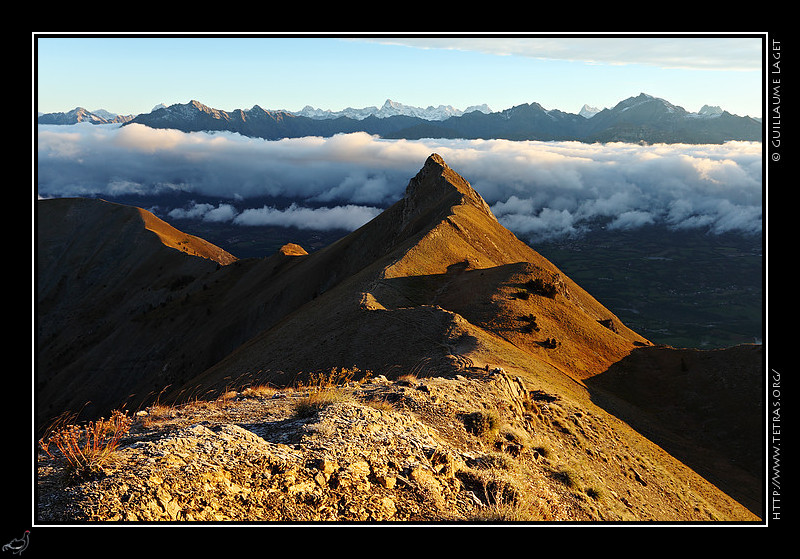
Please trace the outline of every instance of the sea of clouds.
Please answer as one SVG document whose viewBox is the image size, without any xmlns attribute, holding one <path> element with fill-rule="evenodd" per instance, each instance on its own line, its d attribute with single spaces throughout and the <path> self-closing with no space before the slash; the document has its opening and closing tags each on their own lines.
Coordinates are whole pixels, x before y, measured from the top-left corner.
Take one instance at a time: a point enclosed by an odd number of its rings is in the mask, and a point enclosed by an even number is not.
<svg viewBox="0 0 800 559">
<path fill-rule="evenodd" d="M 721 145 L 652 145 L 490 140 L 385 140 L 363 133 L 270 141 L 226 133 L 194 133 L 129 126 L 80 124 L 69 126 L 39 126 L 37 133 L 37 186 L 39 197 L 149 195 L 178 191 L 189 195 L 216 198 L 219 202 L 190 204 L 171 209 L 169 216 L 231 222 L 245 226 L 270 224 L 315 229 L 356 229 L 402 196 L 407 185 L 431 153 L 438 153 L 485 198 L 500 222 L 522 238 L 538 240 L 580 233 L 600 221 L 610 228 L 629 229 L 659 223 L 675 229 L 702 228 L 713 233 L 736 232 L 755 234 L 762 232 L 762 144 L 757 142 L 731 142 Z M 292 200 L 291 206 L 264 204 L 265 196 Z M 247 201 L 258 198 L 258 204 L 247 208 Z"/>
</svg>

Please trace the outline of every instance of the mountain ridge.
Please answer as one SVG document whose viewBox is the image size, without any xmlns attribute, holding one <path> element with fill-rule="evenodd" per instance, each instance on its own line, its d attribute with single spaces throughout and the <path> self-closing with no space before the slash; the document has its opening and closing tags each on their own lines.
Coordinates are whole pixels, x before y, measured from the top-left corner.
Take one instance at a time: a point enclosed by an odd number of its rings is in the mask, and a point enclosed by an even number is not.
<svg viewBox="0 0 800 559">
<path fill-rule="evenodd" d="M 69 125 L 84 122 L 88 122 L 92 124 L 114 124 L 126 122 L 134 118 L 134 115 L 119 115 L 110 113 L 104 110 L 89 111 L 81 106 L 66 112 L 45 113 L 37 115 L 37 124 L 62 125 Z"/>
<path fill-rule="evenodd" d="M 248 110 L 238 109 L 229 112 L 209 107 L 195 100 L 185 104 L 155 107 L 153 111 L 125 119 L 122 125 L 141 124 L 156 128 L 172 128 L 184 131 L 232 131 L 246 136 L 273 139 L 318 135 L 324 136 L 361 131 L 391 139 L 418 139 L 426 137 L 480 139 L 539 140 L 570 140 L 586 142 L 719 143 L 732 140 L 761 141 L 763 133 L 760 121 L 747 116 L 743 117 L 705 107 L 698 113 L 691 113 L 662 99 L 643 93 L 621 101 L 615 107 L 598 111 L 584 107 L 578 114 L 546 109 L 536 102 L 516 106 L 495 113 L 479 106 L 460 113 L 456 111 L 431 111 L 393 105 L 389 99 L 380 110 L 331 113 L 307 108 L 301 111 L 265 110 L 257 105 Z M 62 123 L 52 115 L 39 116 L 39 123 Z M 646 106 L 647 110 L 632 110 L 632 105 Z"/>
<path fill-rule="evenodd" d="M 147 224 L 158 223 L 161 233 L 160 250 L 129 257 L 113 248 L 118 243 L 144 246 L 129 233 L 109 226 L 102 201 L 43 200 L 38 202 L 40 288 L 37 296 L 44 312 L 74 313 L 82 303 L 94 309 L 91 299 L 116 301 L 112 311 L 136 317 L 119 324 L 109 321 L 105 335 L 101 326 L 109 309 L 81 310 L 93 317 L 92 341 L 86 341 L 79 328 L 70 333 L 43 326 L 41 353 L 50 377 L 67 370 L 76 379 L 107 362 L 114 346 L 122 361 L 125 348 L 149 347 L 148 358 L 137 365 L 150 371 L 152 391 L 171 385 L 170 395 L 177 397 L 197 371 L 219 366 L 219 360 L 259 332 L 303 317 L 302 306 L 318 306 L 336 287 L 346 282 L 340 307 L 360 317 L 362 300 L 420 320 L 431 311 L 441 319 L 440 328 L 473 329 L 461 315 L 483 316 L 480 305 L 464 304 L 457 295 L 448 297 L 457 313 L 438 304 L 447 298 L 447 287 L 482 291 L 488 303 L 505 313 L 512 312 L 494 283 L 484 284 L 482 275 L 491 276 L 509 295 L 525 289 L 515 287 L 535 278 L 543 285 L 554 286 L 584 309 L 592 309 L 591 337 L 601 355 L 609 350 L 599 348 L 620 336 L 597 321 L 619 321 L 552 265 L 498 223 L 488 206 L 470 184 L 433 153 L 409 183 L 405 196 L 369 223 L 323 249 L 305 255 L 300 247 L 262 259 L 237 260 L 230 256 L 208 260 L 219 252 L 193 238 L 179 236 L 154 216 L 143 221 L 141 211 L 134 212 L 143 234 Z M 137 297 L 122 295 L 110 279 L 128 269 L 141 270 L 141 278 L 129 271 L 125 276 L 126 282 L 140 281 L 146 285 L 128 287 Z M 66 217 L 83 209 L 90 212 L 71 233 L 62 229 Z M 324 364 L 324 359 L 314 364 L 315 355 L 306 355 L 298 361 L 313 370 Z M 438 366 L 450 363 L 455 354 L 436 350 Z M 98 243 L 91 232 L 92 225 L 107 232 L 108 240 Z M 190 338 L 208 339 L 207 347 L 189 350 Z M 582 368 L 587 361 L 571 349 L 564 352 Z M 164 340 L 187 345 L 186 351 L 170 351 Z M 406 366 L 412 366 L 419 355 L 401 351 Z M 179 261 L 165 274 L 163 258 L 173 256 Z M 81 275 L 82 262 L 97 261 L 91 272 Z M 540 340 L 526 340 L 526 347 L 541 352 Z M 633 341 L 647 342 L 630 332 L 624 346 L 629 349 Z M 506 345 L 510 342 L 490 334 L 487 343 Z M 402 310 L 404 298 L 415 303 L 416 310 Z M 76 390 L 73 398 L 101 402 Z M 365 369 L 384 365 L 374 360 L 360 364 Z M 546 320 L 555 327 L 560 321 L 555 315 Z M 121 267 L 116 258 L 134 261 Z M 200 316 L 208 316 L 207 325 L 197 322 Z M 370 319 L 382 320 L 383 316 L 368 314 Z M 74 355 L 79 347 L 87 348 L 81 355 Z M 331 334 L 341 340 L 343 330 Z M 66 265 L 60 272 L 54 262 Z M 363 349 L 351 348 L 361 356 Z M 302 321 L 294 327 L 304 330 Z"/>
<path fill-rule="evenodd" d="M 459 354 L 453 349 L 466 341 L 483 346 L 481 352 L 512 351 L 517 344 L 540 354 L 540 363 L 548 370 L 574 368 L 564 379 L 569 383 L 594 374 L 631 350 L 635 343 L 645 345 L 650 342 L 625 328 L 617 318 L 551 264 L 499 224 L 484 201 L 470 185 L 434 153 L 417 175 L 409 181 L 406 196 L 359 230 L 306 258 L 310 260 L 349 261 L 352 253 L 375 255 L 364 259 L 368 266 L 353 266 L 345 287 L 320 290 L 313 306 L 328 306 L 326 311 L 313 310 L 306 318 L 301 308 L 280 325 L 286 334 L 267 333 L 261 349 L 252 349 L 251 358 L 245 358 L 245 348 L 238 348 L 235 356 L 214 366 L 214 370 L 252 371 L 266 368 L 259 360 L 289 339 L 304 339 L 315 314 L 330 315 L 349 310 L 344 324 L 332 325 L 328 334 L 339 347 L 354 347 L 357 335 L 348 331 L 348 324 L 364 324 L 394 314 L 417 325 L 418 315 L 434 315 L 447 333 L 439 332 L 454 348 L 445 348 L 436 342 L 424 352 L 428 358 L 437 354 L 441 366 Z M 507 328 L 484 317 L 483 305 L 489 303 L 505 320 L 514 320 L 515 303 L 546 314 L 538 319 L 543 338 L 498 333 Z M 550 338 L 562 338 L 564 359 L 553 361 L 542 347 L 544 331 L 551 332 Z M 521 299 L 525 282 L 537 282 L 554 290 L 559 295 Z M 312 355 L 302 357 L 294 370 L 314 370 L 324 365 Z M 593 350 L 591 359 L 570 347 L 575 337 L 583 337 Z M 568 319 L 552 301 L 557 297 L 583 318 Z M 362 369 L 379 369 L 383 363 L 363 355 L 364 362 L 354 363 Z M 482 294 L 487 300 L 475 302 L 459 293 L 461 289 Z M 405 350 L 404 366 L 411 368 L 419 357 Z M 373 248 L 366 253 L 361 247 L 365 236 Z M 615 332 L 602 324 L 603 320 L 616 324 Z M 427 335 L 436 336 L 421 325 L 416 326 Z M 495 293 L 498 285 L 505 286 L 502 296 Z M 313 337 L 325 328 L 317 326 Z M 204 375 L 211 378 L 217 373 L 209 371 Z M 337 366 L 351 366 L 346 361 Z M 534 306 L 539 299 L 546 302 Z"/>
<path fill-rule="evenodd" d="M 419 377 L 452 378 L 458 375 L 484 375 L 494 369 L 522 379 L 543 393 L 554 394 L 568 407 L 618 423 L 594 401 L 606 402 L 634 428 L 650 429 L 651 392 L 625 392 L 629 369 L 619 367 L 620 376 L 605 376 L 622 362 L 632 363 L 643 384 L 649 375 L 673 375 L 672 360 L 644 370 L 633 355 L 661 355 L 661 349 L 630 329 L 552 264 L 500 225 L 475 188 L 436 154 L 431 154 L 406 188 L 406 195 L 361 228 L 312 254 L 293 244 L 263 259 L 210 260 L 216 252 L 197 242 L 204 250 L 183 251 L 168 228 L 137 210 L 97 200 L 41 200 L 37 202 L 37 325 L 36 412 L 39 428 L 63 412 L 98 416 L 122 405 L 136 411 L 157 404 L 174 404 L 211 399 L 252 386 L 292 387 L 328 371 L 347 370 L 378 375 L 394 380 L 413 370 Z M 677 432 L 684 414 L 680 398 L 659 403 L 668 409 L 675 423 L 657 422 L 662 439 L 685 453 L 681 460 L 709 468 L 734 495 L 737 479 L 746 479 L 747 495 L 752 496 L 753 474 L 713 467 L 721 455 L 727 463 L 739 446 L 691 445 L 698 440 L 691 430 Z M 744 387 L 752 381 L 759 352 L 740 354 Z M 740 408 L 721 432 L 725 434 L 741 422 L 752 425 L 753 415 Z M 643 444 L 642 436 L 619 426 L 628 446 Z M 717 441 L 718 424 L 710 424 L 709 440 Z M 728 388 L 723 382 L 714 398 L 722 398 Z M 697 370 L 690 361 L 684 373 Z"/>
<path fill-rule="evenodd" d="M 323 110 L 308 105 L 299 111 L 287 111 L 299 116 L 320 119 L 329 119 L 341 117 L 346 117 L 359 120 L 372 116 L 380 118 L 401 115 L 418 117 L 427 120 L 443 120 L 452 116 L 460 116 L 469 112 L 478 111 L 486 113 L 493 112 L 486 104 L 470 106 L 462 111 L 449 105 L 429 106 L 425 108 L 410 106 L 387 99 L 380 108 L 373 106 L 357 109 L 349 107 L 339 111 Z"/>
</svg>

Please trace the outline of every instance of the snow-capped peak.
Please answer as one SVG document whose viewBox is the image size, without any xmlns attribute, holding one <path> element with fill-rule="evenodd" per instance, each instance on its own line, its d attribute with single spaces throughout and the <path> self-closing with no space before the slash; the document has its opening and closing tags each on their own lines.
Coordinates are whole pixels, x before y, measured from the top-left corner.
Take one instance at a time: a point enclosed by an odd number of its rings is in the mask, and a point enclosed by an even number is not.
<svg viewBox="0 0 800 559">
<path fill-rule="evenodd" d="M 723 110 L 718 106 L 713 106 L 705 105 L 699 110 L 698 114 L 705 116 L 717 116 L 722 114 Z"/>
<path fill-rule="evenodd" d="M 361 120 L 371 116 L 379 118 L 385 118 L 398 115 L 418 117 L 427 120 L 444 120 L 453 116 L 460 116 L 471 111 L 480 111 L 486 113 L 492 112 L 486 104 L 472 106 L 463 111 L 448 105 L 430 106 L 423 108 L 406 105 L 388 98 L 380 108 L 373 106 L 357 109 L 349 107 L 340 111 L 335 111 L 318 109 L 311 106 L 306 106 L 301 110 L 294 113 L 295 115 L 318 119 L 331 119 L 341 117 L 346 117 Z"/>
<path fill-rule="evenodd" d="M 579 110 L 579 115 L 585 118 L 591 118 L 602 110 L 595 107 L 587 105 L 589 104 L 584 104 L 580 111 Z"/>
</svg>

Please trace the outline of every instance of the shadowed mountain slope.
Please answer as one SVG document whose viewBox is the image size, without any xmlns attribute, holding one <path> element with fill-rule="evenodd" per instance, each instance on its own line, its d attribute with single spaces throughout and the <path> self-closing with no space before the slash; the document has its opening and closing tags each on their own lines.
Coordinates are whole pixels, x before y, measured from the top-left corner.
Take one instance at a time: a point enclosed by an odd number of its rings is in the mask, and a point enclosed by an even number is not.
<svg viewBox="0 0 800 559">
<path fill-rule="evenodd" d="M 201 239 L 181 233 L 146 211 L 99 200 L 79 199 L 54 199 L 37 202 L 36 271 L 37 420 L 42 420 L 65 411 L 104 412 L 124 401 L 129 394 L 161 388 L 156 381 L 150 382 L 149 371 L 163 368 L 168 354 L 175 350 L 175 336 L 169 334 L 166 324 L 154 328 L 140 317 L 165 306 L 198 278 L 207 277 L 222 265 L 235 261 L 233 256 Z"/>
<path fill-rule="evenodd" d="M 594 402 L 624 421 L 756 513 L 760 513 L 763 500 L 764 442 L 764 406 L 763 399 L 765 378 L 759 373 L 764 358 L 762 345 L 740 345 L 718 350 L 701 350 L 654 346 L 638 348 L 604 372 L 587 381 Z"/>
</svg>

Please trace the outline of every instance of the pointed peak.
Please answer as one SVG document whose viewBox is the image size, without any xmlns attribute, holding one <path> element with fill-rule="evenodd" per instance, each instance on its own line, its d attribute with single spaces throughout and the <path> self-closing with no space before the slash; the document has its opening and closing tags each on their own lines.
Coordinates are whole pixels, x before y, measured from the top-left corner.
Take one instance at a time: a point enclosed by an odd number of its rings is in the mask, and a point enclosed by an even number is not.
<svg viewBox="0 0 800 559">
<path fill-rule="evenodd" d="M 489 206 L 464 178 L 451 168 L 439 154 L 433 152 L 426 160 L 423 166 L 414 178 L 408 184 L 404 198 L 407 212 L 417 213 L 444 203 L 449 207 L 465 204 L 471 204 L 483 210 L 494 218 Z"/>
<path fill-rule="evenodd" d="M 409 182 L 406 191 L 406 198 L 439 198 L 443 195 L 458 191 L 465 194 L 466 189 L 472 190 L 466 180 L 451 169 L 440 155 L 433 152 L 426 160 L 423 166 L 414 178 Z"/>
<path fill-rule="evenodd" d="M 449 168 L 445 161 L 440 155 L 436 153 L 432 153 L 427 159 L 425 163 L 425 166 L 433 165 L 437 165 L 444 168 Z"/>
</svg>

